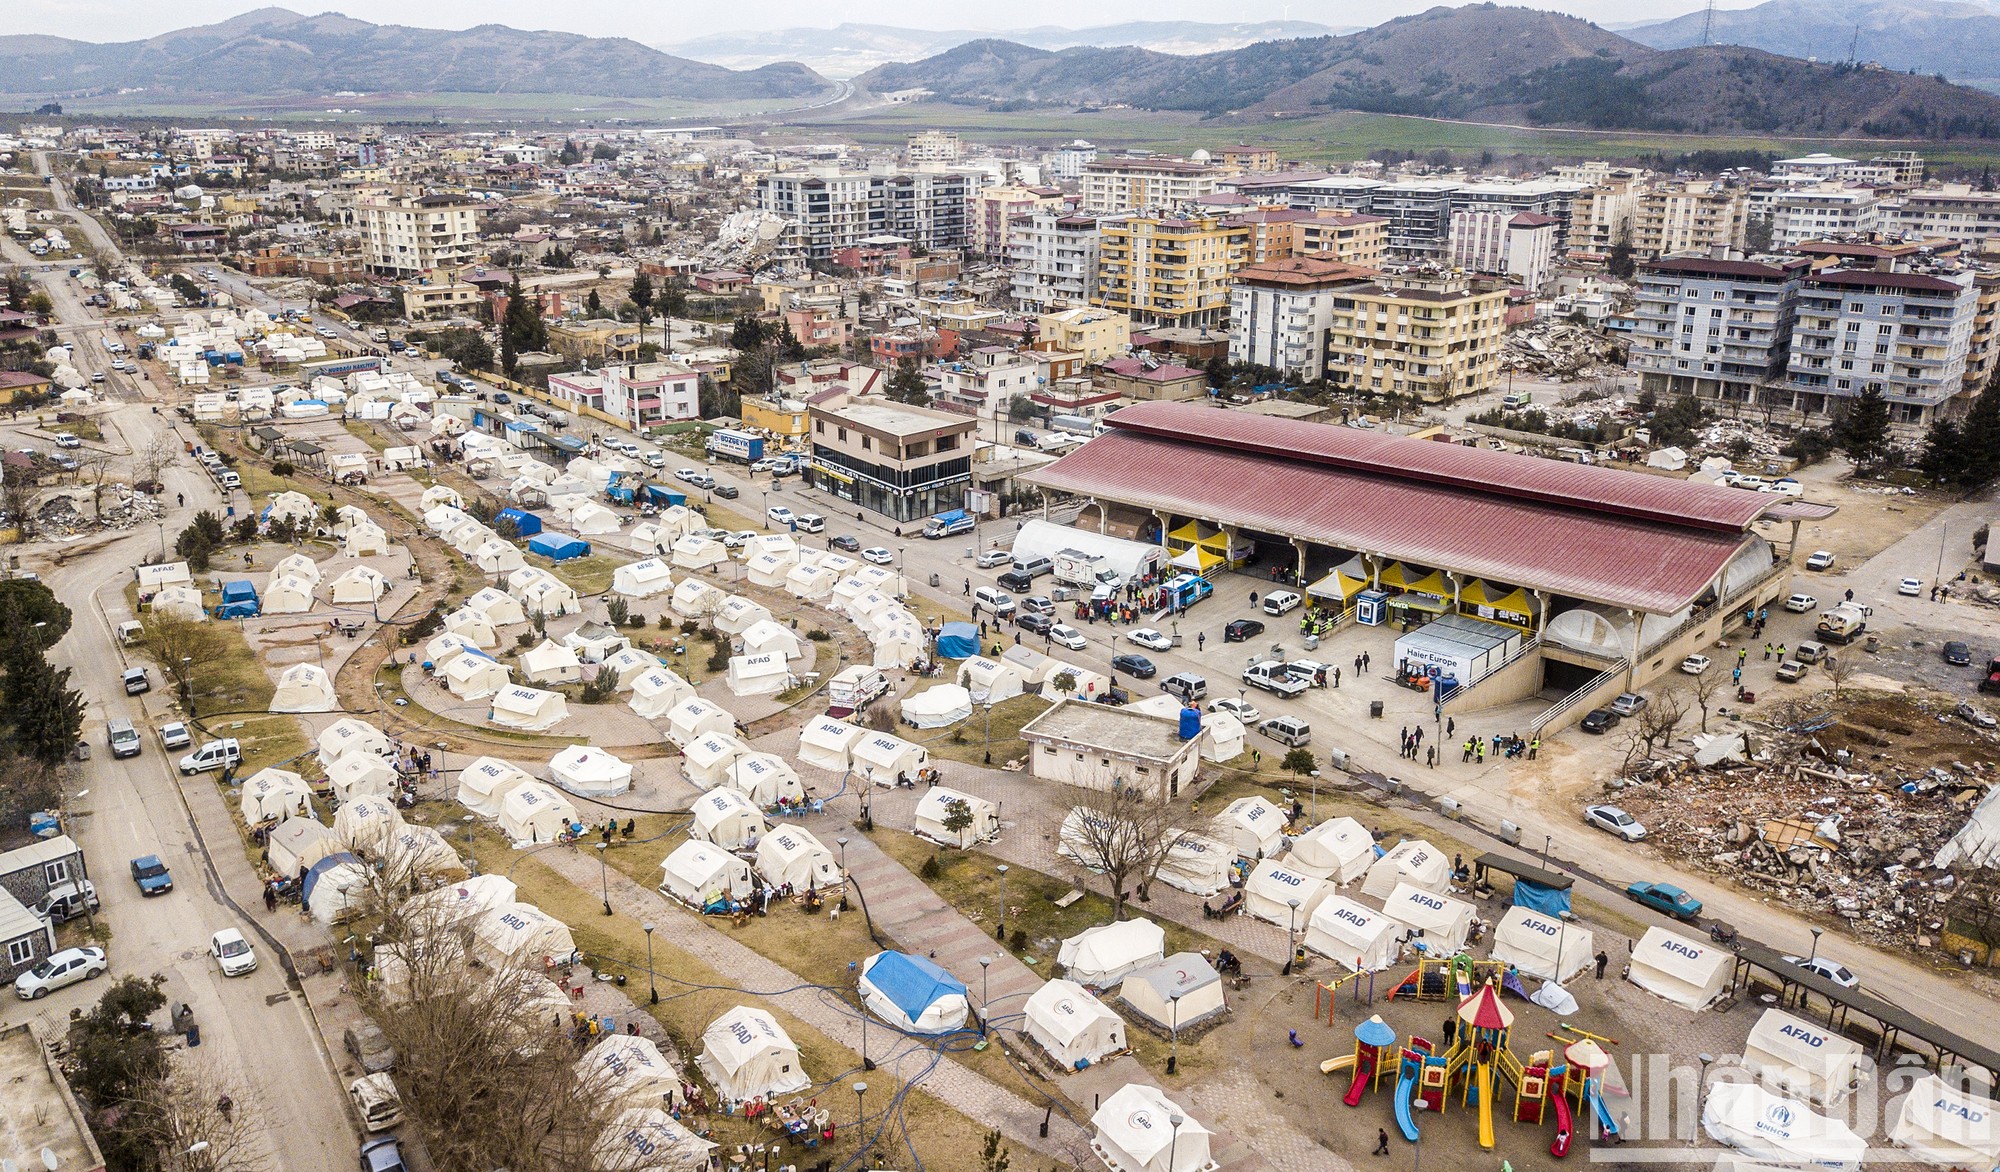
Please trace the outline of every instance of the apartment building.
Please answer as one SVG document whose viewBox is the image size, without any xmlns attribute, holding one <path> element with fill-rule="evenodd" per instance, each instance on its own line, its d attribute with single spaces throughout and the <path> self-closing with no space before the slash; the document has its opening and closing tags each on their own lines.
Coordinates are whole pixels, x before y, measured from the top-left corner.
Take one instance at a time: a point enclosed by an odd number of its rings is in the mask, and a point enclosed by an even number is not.
<svg viewBox="0 0 2000 1172">
<path fill-rule="evenodd" d="M 1223 148 L 1220 153 L 1220 161 L 1225 168 L 1238 173 L 1270 174 L 1278 171 L 1280 163 L 1279 153 L 1275 148 L 1254 147 L 1244 143 Z"/>
<path fill-rule="evenodd" d="M 416 195 L 375 192 L 357 194 L 354 204 L 355 223 L 361 236 L 364 264 L 370 273 L 395 277 L 409 277 L 434 270 L 449 269 L 471 262 L 480 254 L 478 223 L 479 205 L 463 194 L 439 193 Z"/>
<path fill-rule="evenodd" d="M 1061 182 L 1078 182 L 1083 178 L 1085 167 L 1097 158 L 1097 148 L 1086 140 L 1078 139 L 1051 152 L 1046 158 L 1046 168 L 1049 179 Z"/>
<path fill-rule="evenodd" d="M 1044 210 L 1058 215 L 1067 210 L 1068 199 L 1059 188 L 1010 185 L 982 189 L 971 196 L 968 247 L 973 252 L 992 258 L 1006 257 L 1014 221 Z"/>
<path fill-rule="evenodd" d="M 1557 179 L 1527 181 L 1426 179 L 1387 181 L 1355 176 L 1340 175 L 1301 181 L 1283 188 L 1283 197 L 1294 207 L 1335 209 L 1380 216 L 1386 220 L 1386 253 L 1391 260 L 1415 263 L 1448 261 L 1450 254 L 1450 227 L 1453 214 L 1458 211 L 1525 212 L 1546 216 L 1556 222 L 1556 249 L 1567 249 L 1573 201 L 1586 187 L 1580 181 Z"/>
<path fill-rule="evenodd" d="M 1220 325 L 1228 311 L 1230 278 L 1243 261 L 1247 231 L 1214 217 L 1158 218 L 1137 216 L 1105 223 L 1101 234 L 1097 289 L 1093 303 L 1125 314 L 1137 324 L 1201 327 Z"/>
<path fill-rule="evenodd" d="M 1293 254 L 1294 222 L 1310 218 L 1312 213 L 1304 210 L 1261 208 L 1227 215 L 1225 223 L 1245 231 L 1244 263 L 1258 264 L 1285 259 Z"/>
<path fill-rule="evenodd" d="M 1902 152 L 1908 159 L 1892 161 L 1880 158 L 1864 161 L 1836 156 L 1826 152 L 1816 152 L 1802 157 L 1779 160 L 1773 164 L 1770 173 L 1773 178 L 1801 178 L 1824 182 L 1855 182 L 1886 185 L 1901 182 L 1899 175 L 1908 173 L 1909 160 L 1914 160 L 1919 175 L 1923 161 L 1909 152 Z"/>
<path fill-rule="evenodd" d="M 1327 344 L 1326 378 L 1363 391 L 1409 395 L 1439 403 L 1490 389 L 1497 378 L 1506 300 L 1505 287 L 1470 280 L 1460 274 L 1414 271 L 1384 274 L 1374 282 L 1334 292 Z"/>
<path fill-rule="evenodd" d="M 1037 319 L 1037 343 L 1057 350 L 1081 354 L 1087 364 L 1096 365 L 1121 356 L 1130 348 L 1130 320 L 1125 315 L 1104 309 L 1078 307 L 1043 313 Z"/>
<path fill-rule="evenodd" d="M 1570 230 L 1565 255 L 1572 259 L 1603 261 L 1618 243 L 1630 240 L 1642 186 L 1641 182 L 1629 171 L 1605 171 L 1603 177 L 1581 191 L 1571 203 Z"/>
<path fill-rule="evenodd" d="M 1553 218 L 1533 213 L 1481 206 L 1458 209 L 1452 213 L 1450 229 L 1451 262 L 1467 272 L 1503 277 L 1530 291 L 1539 290 L 1548 277 L 1553 263 L 1558 223 Z"/>
<path fill-rule="evenodd" d="M 906 142 L 905 157 L 911 164 L 926 163 L 957 163 L 961 157 L 962 145 L 960 138 L 956 133 L 928 130 L 912 136 Z"/>
<path fill-rule="evenodd" d="M 1010 227 L 1007 255 L 1011 272 L 1010 292 L 1017 310 L 1024 312 L 1043 312 L 1064 306 L 1087 304 L 1095 294 L 1101 232 L 1100 219 L 1087 213 L 1058 213 L 1045 207 L 1016 218 Z"/>
<path fill-rule="evenodd" d="M 1082 210 L 1100 215 L 1139 211 L 1170 211 L 1213 193 L 1217 172 L 1206 164 L 1174 159 L 1097 159 L 1084 165 L 1081 176 Z"/>
<path fill-rule="evenodd" d="M 796 223 L 800 248 L 810 260 L 830 260 L 836 251 L 858 247 L 870 237 L 896 236 L 925 249 L 962 248 L 966 244 L 969 177 L 962 172 L 873 170 L 864 172 L 844 171 L 834 167 L 819 167 L 807 171 L 774 173 L 757 180 L 757 207 Z"/>
<path fill-rule="evenodd" d="M 675 421 L 700 418 L 698 375 L 693 368 L 677 362 L 663 362 L 616 364 L 598 369 L 550 375 L 548 385 L 551 396 L 564 402 L 602 412 L 635 431 Z"/>
<path fill-rule="evenodd" d="M 899 522 L 909 522 L 964 505 L 964 488 L 970 483 L 976 418 L 897 403 L 886 399 L 840 393 L 823 397 L 809 407 L 811 457 L 803 476 L 810 485 Z"/>
<path fill-rule="evenodd" d="M 985 418 L 1005 417 L 1009 402 L 1014 396 L 1031 394 L 1038 388 L 1040 377 L 1038 364 L 1030 357 L 1005 346 L 978 347 L 961 360 L 940 363 L 933 372 L 938 381 L 937 399 L 966 408 Z"/>
<path fill-rule="evenodd" d="M 1689 395 L 1725 402 L 1755 404 L 1763 401 L 1760 391 L 1784 379 L 1796 316 L 1798 292 L 1812 262 L 1805 257 L 1760 257 L 1752 260 L 1670 256 L 1639 267 L 1633 332 L 1628 353 L 1628 368 L 1639 375 L 1641 387 L 1666 397 Z"/>
<path fill-rule="evenodd" d="M 1842 402 L 1872 389 L 1889 403 L 1891 421 L 1909 434 L 1927 427 L 1942 406 L 1965 388 L 1965 373 L 1981 294 L 1970 271 L 1927 273 L 1854 269 L 1818 272 L 1805 280 L 1800 290 L 1784 390 L 1770 396 L 1781 406 L 1808 420 L 1834 412 Z"/>
<path fill-rule="evenodd" d="M 1328 332 L 1333 323 L 1337 295 L 1371 283 L 1375 272 L 1319 257 L 1296 257 L 1246 266 L 1237 272 L 1230 298 L 1229 359 L 1236 363 L 1253 363 L 1278 369 L 1290 377 L 1312 382 L 1325 376 Z"/>
<path fill-rule="evenodd" d="M 1787 250 L 1807 241 L 1875 233 L 1879 226 L 1880 200 L 1872 189 L 1831 184 L 1789 188 L 1762 186 L 1751 189 L 1746 198 L 1746 234 L 1751 226 L 1767 223 L 1770 229 L 1770 248 Z"/>
<path fill-rule="evenodd" d="M 1982 273 L 1974 278 L 1976 297 L 1972 331 L 1969 338 L 1964 387 L 1968 393 L 1975 394 L 1984 388 L 2000 367 L 2000 273 Z"/>
<path fill-rule="evenodd" d="M 1650 190 L 1640 195 L 1633 222 L 1631 243 L 1634 255 L 1639 259 L 1743 249 L 1747 212 L 1747 196 L 1742 189 L 1711 182 L 1689 182 Z"/>
<path fill-rule="evenodd" d="M 1945 184 L 1940 187 L 1908 192 L 1884 219 L 1884 230 L 1907 235 L 1947 238 L 1967 243 L 1980 243 L 2000 234 L 2000 192 L 1980 192 L 1965 184 Z"/>
<path fill-rule="evenodd" d="M 1379 269 L 1386 263 L 1388 220 L 1383 217 L 1334 209 L 1312 209 L 1307 217 L 1291 222 L 1291 255 L 1316 257 L 1365 268 Z"/>
</svg>

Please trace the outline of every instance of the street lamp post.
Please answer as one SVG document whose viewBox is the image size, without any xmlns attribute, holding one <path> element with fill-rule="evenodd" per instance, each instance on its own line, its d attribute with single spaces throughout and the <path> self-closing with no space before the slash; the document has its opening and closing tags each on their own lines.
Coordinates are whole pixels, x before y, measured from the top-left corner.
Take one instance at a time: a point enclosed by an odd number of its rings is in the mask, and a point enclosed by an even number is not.
<svg viewBox="0 0 2000 1172">
<path fill-rule="evenodd" d="M 1544 850 L 1542 854 L 1544 868 L 1548 868 L 1552 842 L 1552 835 L 1545 835 L 1545 839 Z"/>
<path fill-rule="evenodd" d="M 1171 1129 L 1170 1140 L 1170 1155 L 1168 1169 L 1174 1168 L 1177 1156 L 1177 1146 L 1178 1130 L 1185 1122 L 1185 1118 L 1178 1113 L 1170 1113 L 1169 1121 Z"/>
<path fill-rule="evenodd" d="M 601 885 L 604 915 L 608 917 L 614 914 L 608 897 L 608 869 L 607 854 L 608 844 L 601 842 L 595 845 L 600 858 Z"/>
<path fill-rule="evenodd" d="M 839 850 L 839 856 L 841 869 L 845 874 L 844 850 L 849 838 L 845 836 L 841 836 L 836 839 Z"/>
<path fill-rule="evenodd" d="M 869 1085 L 864 1081 L 858 1081 L 852 1084 L 857 1098 L 857 1114 L 856 1127 L 858 1136 L 865 1122 L 865 1094 Z M 862 1146 L 861 1151 L 865 1154 L 867 1142 L 863 1137 L 860 1141 Z"/>
<path fill-rule="evenodd" d="M 1173 1075 L 1177 1072 L 1177 1048 L 1178 1002 L 1184 992 L 1178 988 L 1169 994 L 1170 1006 L 1170 1054 L 1166 1069 L 1166 1074 Z"/>
<path fill-rule="evenodd" d="M 990 1011 L 990 967 L 994 959 L 993 955 L 982 955 L 977 959 L 982 971 L 982 999 L 980 1015 L 981 1035 L 986 1036 L 989 1027 Z"/>
<path fill-rule="evenodd" d="M 1816 959 L 1817 946 L 1823 931 L 1823 929 L 1814 926 L 1811 930 L 1813 941 L 1810 953 L 1808 959 L 1809 962 Z"/>
<path fill-rule="evenodd" d="M 649 981 L 649 999 L 651 1004 L 658 1004 L 659 998 L 656 984 L 652 941 L 656 925 L 649 921 L 642 925 L 642 929 L 645 934 L 647 946 L 647 962 Z"/>
<path fill-rule="evenodd" d="M 1287 960 L 1283 968 L 1283 974 L 1288 975 L 1292 974 L 1294 958 L 1296 954 L 1296 916 L 1301 903 L 1300 898 L 1294 897 L 1287 901 L 1290 912 L 1290 925 L 1288 929 L 1287 948 Z"/>
<path fill-rule="evenodd" d="M 1705 1089 L 1706 1071 L 1715 1060 L 1715 1056 L 1707 1052 L 1703 1052 L 1698 1055 L 1700 1072 L 1691 1123 L 1688 1143 L 1690 1147 L 1698 1146 L 1699 1138 L 1700 1120 L 1702 1112 L 1702 1097 Z M 1627 1137 L 1620 1135 L 1621 1141 Z"/>
<path fill-rule="evenodd" d="M 1008 908 L 1005 897 L 1005 886 L 1006 876 L 1009 869 L 1005 863 L 996 867 L 999 878 L 999 906 L 998 925 L 996 929 L 996 940 L 1004 941 L 1006 937 L 1006 921 Z"/>
<path fill-rule="evenodd" d="M 1312 820 L 1317 823 L 1316 801 L 1317 793 L 1317 783 L 1320 778 L 1320 771 L 1314 769 L 1309 773 L 1312 799 L 1311 816 Z"/>
</svg>

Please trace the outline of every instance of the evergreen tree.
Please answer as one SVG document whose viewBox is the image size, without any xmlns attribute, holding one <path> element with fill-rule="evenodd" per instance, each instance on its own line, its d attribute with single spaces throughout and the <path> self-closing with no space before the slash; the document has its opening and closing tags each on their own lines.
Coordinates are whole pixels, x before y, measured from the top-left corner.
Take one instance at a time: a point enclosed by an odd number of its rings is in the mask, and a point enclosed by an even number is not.
<svg viewBox="0 0 2000 1172">
<path fill-rule="evenodd" d="M 70 669 L 52 667 L 37 649 L 33 654 L 10 656 L 5 687 L 10 737 L 18 753 L 51 768 L 68 757 L 82 730 L 84 702 L 80 692 L 69 687 Z M 16 645 L 29 645 L 24 639 Z"/>
<path fill-rule="evenodd" d="M 1889 454 L 1889 408 L 1879 389 L 1871 386 L 1855 399 L 1840 424 L 1838 438 L 1842 450 L 1859 468 L 1879 464 Z"/>
<path fill-rule="evenodd" d="M 800 362 L 807 356 L 807 349 L 794 333 L 788 321 L 782 321 L 777 332 L 772 341 L 779 360 L 786 362 Z"/>
<path fill-rule="evenodd" d="M 601 298 L 597 290 L 593 289 L 588 292 L 585 301 L 585 307 L 588 314 L 593 317 L 601 315 L 602 311 L 602 303 Z"/>
<path fill-rule="evenodd" d="M 1963 421 L 1940 420 L 1933 425 L 1927 437 L 1920 465 L 1925 473 L 1938 480 L 1969 488 L 1985 484 L 2000 476 L 2000 425 L 2000 372 L 1996 372 L 1975 397 Z"/>
<path fill-rule="evenodd" d="M 1927 432 L 1918 461 L 1918 470 L 1936 483 L 1961 484 L 1966 478 L 1969 453 L 1965 450 L 1962 430 L 1956 421 L 1948 417 L 1939 416 Z"/>
<path fill-rule="evenodd" d="M 1622 278 L 1630 278 L 1636 270 L 1629 233 L 1622 234 L 1614 243 L 1607 259 L 1607 270 L 1611 275 Z"/>
<path fill-rule="evenodd" d="M 738 317 L 732 329 L 730 337 L 730 345 L 738 351 L 746 352 L 758 348 L 764 339 L 764 326 L 755 316 L 746 314 Z"/>
<path fill-rule="evenodd" d="M 558 156 L 559 164 L 566 166 L 576 165 L 582 161 L 582 152 L 574 140 L 566 140 Z"/>
<path fill-rule="evenodd" d="M 678 277 L 669 275 L 660 289 L 655 301 L 663 316 L 671 317 L 685 316 L 687 312 L 686 284 Z"/>
<path fill-rule="evenodd" d="M 918 406 L 930 406 L 932 397 L 914 359 L 904 359 L 891 376 L 886 387 L 886 396 L 893 401 Z"/>
<path fill-rule="evenodd" d="M 650 275 L 641 270 L 632 282 L 627 295 L 640 312 L 642 324 L 649 320 L 655 297 L 655 291 Z"/>
</svg>

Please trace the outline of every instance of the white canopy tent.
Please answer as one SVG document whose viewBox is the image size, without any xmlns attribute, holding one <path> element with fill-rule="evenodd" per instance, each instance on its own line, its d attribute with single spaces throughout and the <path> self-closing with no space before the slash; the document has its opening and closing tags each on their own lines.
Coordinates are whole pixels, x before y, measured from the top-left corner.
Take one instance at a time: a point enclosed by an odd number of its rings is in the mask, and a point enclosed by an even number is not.
<svg viewBox="0 0 2000 1172">
<path fill-rule="evenodd" d="M 1400 882 L 1384 901 L 1383 912 L 1421 934 L 1421 942 L 1431 956 L 1452 955 L 1465 946 L 1476 910 L 1472 904 Z"/>
<path fill-rule="evenodd" d="M 471 923 L 475 948 L 483 952 L 490 962 L 520 964 L 539 969 L 574 955 L 576 949 L 567 925 L 532 904 L 515 902 L 494 907 L 476 917 Z"/>
<path fill-rule="evenodd" d="M 799 826 L 777 826 L 756 843 L 756 870 L 768 885 L 779 886 L 789 883 L 795 890 L 822 889 L 839 886 L 843 880 L 839 866 L 833 854 L 814 835 Z"/>
<path fill-rule="evenodd" d="M 851 744 L 850 755 L 853 769 L 865 779 L 870 779 L 880 786 L 894 786 L 901 774 L 912 780 L 928 760 L 928 752 L 920 746 L 886 733 L 864 731 L 864 735 Z"/>
<path fill-rule="evenodd" d="M 901 716 L 905 723 L 917 728 L 942 728 L 957 724 L 969 718 L 973 712 L 972 695 L 965 688 L 949 684 L 937 684 L 923 691 L 906 697 L 900 701 Z"/>
<path fill-rule="evenodd" d="M 711 789 L 727 783 L 733 763 L 749 752 L 749 748 L 730 733 L 708 732 L 688 743 L 683 750 L 683 777 L 702 789 Z"/>
<path fill-rule="evenodd" d="M 740 697 L 776 695 L 789 687 L 793 679 L 785 657 L 777 652 L 735 656 L 729 659 L 726 681 L 731 694 Z"/>
<path fill-rule="evenodd" d="M 549 765 L 549 777 L 556 785 L 577 796 L 594 799 L 615 796 L 625 793 L 631 788 L 634 767 L 610 753 L 584 744 L 570 744 L 555 754 Z"/>
<path fill-rule="evenodd" d="M 573 650 L 546 638 L 541 643 L 521 653 L 519 661 L 524 681 L 534 685 L 551 685 L 580 682 L 582 675 L 581 661 Z"/>
<path fill-rule="evenodd" d="M 344 717 L 329 725 L 318 734 L 316 741 L 318 760 L 323 770 L 338 758 L 357 753 L 386 757 L 393 752 L 391 741 L 383 731 L 371 724 L 353 717 Z"/>
<path fill-rule="evenodd" d="M 238 806 L 246 825 L 253 826 L 270 819 L 282 819 L 295 816 L 310 817 L 312 812 L 310 787 L 298 773 L 267 766 L 243 782 Z"/>
<path fill-rule="evenodd" d="M 767 617 L 752 624 L 741 632 L 739 641 L 746 654 L 780 654 L 787 660 L 803 659 L 805 653 L 804 642 L 792 629 Z"/>
<path fill-rule="evenodd" d="M 1119 984 L 1119 997 L 1137 1014 L 1164 1030 L 1186 1029 L 1227 1011 L 1220 976 L 1207 959 L 1194 952 L 1181 952 L 1169 956 L 1160 962 L 1132 972 Z"/>
<path fill-rule="evenodd" d="M 329 827 L 308 816 L 294 816 L 281 822 L 267 834 L 266 846 L 273 872 L 288 877 L 294 877 L 339 848 L 338 842 Z"/>
<path fill-rule="evenodd" d="M 553 727 L 567 716 L 566 698 L 560 693 L 518 685 L 511 685 L 494 694 L 488 717 L 494 724 L 526 731 L 537 732 Z"/>
<path fill-rule="evenodd" d="M 361 798 L 341 804 L 335 815 L 332 827 L 333 833 L 344 849 L 369 858 L 381 859 L 385 846 L 405 822 L 393 802 L 380 798 Z"/>
<path fill-rule="evenodd" d="M 769 620 L 772 614 L 765 606 L 745 597 L 733 594 L 725 597 L 714 616 L 714 625 L 717 630 L 734 635 L 740 634 L 757 623 Z"/>
<path fill-rule="evenodd" d="M 1368 829 L 1357 820 L 1343 816 L 1324 821 L 1293 840 L 1286 856 L 1286 864 L 1293 870 L 1329 880 L 1343 886 L 1365 874 L 1376 859 L 1374 838 Z"/>
<path fill-rule="evenodd" d="M 1186 1111 L 1155 1087 L 1135 1083 L 1126 1085 L 1104 1100 L 1090 1120 L 1094 1130 L 1091 1148 L 1112 1172 L 1212 1172 L 1221 1166 L 1210 1157 L 1210 1132 Z M 1177 1116 L 1183 1120 L 1177 1128 L 1170 1125 L 1170 1119 Z"/>
<path fill-rule="evenodd" d="M 515 788 L 535 780 L 527 773 L 508 762 L 486 755 L 475 760 L 460 770 L 456 799 L 472 813 L 489 818 L 499 818 L 504 800 Z"/>
<path fill-rule="evenodd" d="M 1769 1088 L 1802 1097 L 1817 1105 L 1832 1106 L 1842 1102 L 1861 1080 L 1864 1051 L 1861 1044 L 1777 1008 L 1766 1009 L 1751 1029 L 1744 1044 L 1743 1061 Z"/>
<path fill-rule="evenodd" d="M 1061 942 L 1057 961 L 1068 979 L 1082 985 L 1105 989 L 1114 987 L 1131 973 L 1164 960 L 1165 933 L 1157 923 L 1141 918 L 1093 926 Z"/>
<path fill-rule="evenodd" d="M 1942 1166 L 1981 1169 L 2000 1167 L 2000 1103 L 1969 1088 L 1956 1087 L 1939 1076 L 1927 1074 L 1913 1083 L 1890 1127 L 1890 1138 L 1921 1160 Z"/>
<path fill-rule="evenodd" d="M 336 711 L 339 707 L 332 680 L 324 669 L 314 664 L 299 663 L 286 668 L 279 677 L 269 708 L 272 713 L 307 713 Z"/>
<path fill-rule="evenodd" d="M 713 1021 L 703 1033 L 703 1050 L 696 1063 L 720 1098 L 732 1104 L 804 1091 L 812 1085 L 801 1064 L 798 1049 L 772 1015 L 762 1010 L 738 1006 Z"/>
<path fill-rule="evenodd" d="M 627 705 L 635 714 L 649 720 L 665 717 L 676 707 L 695 697 L 695 689 L 677 674 L 667 668 L 655 666 L 636 673 L 629 682 L 631 694 Z"/>
<path fill-rule="evenodd" d="M 1127 1048 L 1123 1019 L 1073 980 L 1048 980 L 1026 1002 L 1024 1012 L 1027 1033 L 1064 1069 L 1080 1069 Z"/>
<path fill-rule="evenodd" d="M 338 759 L 324 770 L 339 802 L 350 802 L 363 797 L 389 797 L 400 783 L 399 775 L 390 760 L 365 753 L 350 753 Z"/>
<path fill-rule="evenodd" d="M 380 571 L 365 565 L 357 565 L 348 569 L 330 583 L 328 588 L 330 601 L 337 605 L 371 605 L 382 598 L 388 591 L 388 580 Z"/>
<path fill-rule="evenodd" d="M 998 808 L 991 801 L 942 786 L 934 786 L 927 789 L 919 800 L 914 816 L 913 833 L 922 838 L 947 846 L 963 849 L 978 843 L 997 839 L 1001 829 Z M 971 822 L 961 830 L 950 830 L 945 824 L 952 816 L 954 802 L 963 804 Z"/>
<path fill-rule="evenodd" d="M 1239 856 L 1250 861 L 1276 856 L 1282 845 L 1286 818 L 1282 810 L 1265 798 L 1253 795 L 1237 799 L 1224 809 L 1218 823 L 1219 832 L 1225 833 Z"/>
<path fill-rule="evenodd" d="M 1560 984 L 1591 966 L 1596 949 L 1590 929 L 1517 905 L 1503 914 L 1495 929 L 1491 959 L 1508 962 L 1524 974 Z"/>
<path fill-rule="evenodd" d="M 472 701 L 489 697 L 508 687 L 511 681 L 511 668 L 483 653 L 469 652 L 455 657 L 440 672 L 448 691 L 462 699 Z"/>
<path fill-rule="evenodd" d="M 669 592 L 674 588 L 671 568 L 664 559 L 654 557 L 617 567 L 613 573 L 612 591 L 627 598 L 645 598 Z"/>
<path fill-rule="evenodd" d="M 798 760 L 803 764 L 835 772 L 846 772 L 851 766 L 851 750 L 866 730 L 859 726 L 822 714 L 812 718 L 801 728 Z"/>
<path fill-rule="evenodd" d="M 1157 874 L 1157 878 L 1168 886 L 1206 899 L 1220 892 L 1228 885 L 1234 853 L 1227 844 L 1203 835 L 1174 831 L 1173 843 Z"/>
<path fill-rule="evenodd" d="M 1400 942 L 1406 931 L 1404 924 L 1344 896 L 1333 894 L 1321 901 L 1307 923 L 1303 944 L 1307 948 L 1356 971 L 1379 971 L 1394 964 L 1400 952 Z"/>
<path fill-rule="evenodd" d="M 1335 892 L 1333 886 L 1325 881 L 1288 869 L 1277 860 L 1267 858 L 1256 864 L 1244 882 L 1244 913 L 1288 930 L 1305 926 L 1321 901 Z M 1294 900 L 1299 902 L 1295 911 L 1289 904 Z"/>
<path fill-rule="evenodd" d="M 578 819 L 576 808 L 553 787 L 538 781 L 531 781 L 514 787 L 501 801 L 500 825 L 503 833 L 515 844 L 556 842 Z"/>
<path fill-rule="evenodd" d="M 684 747 L 695 739 L 710 732 L 734 733 L 735 721 L 733 715 L 723 708 L 692 696 L 676 705 L 667 712 L 667 738 L 678 746 Z"/>
<path fill-rule="evenodd" d="M 1669 1001 L 1692 1010 L 1705 1009 L 1725 993 L 1733 967 L 1734 954 L 1726 949 L 1711 947 L 1656 926 L 1649 927 L 1631 954 L 1627 977 L 1632 983 Z"/>
<path fill-rule="evenodd" d="M 1448 891 L 1450 876 L 1449 856 L 1424 840 L 1405 840 L 1398 844 L 1370 866 L 1362 888 L 1363 892 L 1378 899 L 1386 899 L 1399 884 L 1438 894 Z"/>
<path fill-rule="evenodd" d="M 707 791 L 694 800 L 692 807 L 693 821 L 688 831 L 690 837 L 732 851 L 741 850 L 756 843 L 769 827 L 760 810 L 739 792 L 724 787 Z"/>
<path fill-rule="evenodd" d="M 804 800 L 803 784 L 796 770 L 778 754 L 764 752 L 746 752 L 735 760 L 728 769 L 725 784 L 748 798 L 759 807 L 766 808 L 777 805 L 782 799 L 796 804 Z"/>
<path fill-rule="evenodd" d="M 582 663 L 612 663 L 620 672 L 641 670 L 642 666 L 657 666 L 660 661 L 650 653 L 631 648 L 629 636 L 604 623 L 587 622 L 563 635 L 560 641 L 562 645 L 574 651 Z"/>
<path fill-rule="evenodd" d="M 1816 1114 L 1804 1103 L 1781 1097 L 1756 1084 L 1719 1082 L 1712 1084 L 1702 1110 L 1702 1128 L 1714 1140 L 1752 1157 L 1787 1165 L 1830 1169 L 1859 1170 L 1868 1144 L 1841 1120 Z"/>
<path fill-rule="evenodd" d="M 748 898 L 755 886 L 749 864 L 734 854 L 705 842 L 690 840 L 676 848 L 661 864 L 662 873 L 661 892 L 698 909 L 706 906 L 717 897 L 736 899 Z"/>
</svg>

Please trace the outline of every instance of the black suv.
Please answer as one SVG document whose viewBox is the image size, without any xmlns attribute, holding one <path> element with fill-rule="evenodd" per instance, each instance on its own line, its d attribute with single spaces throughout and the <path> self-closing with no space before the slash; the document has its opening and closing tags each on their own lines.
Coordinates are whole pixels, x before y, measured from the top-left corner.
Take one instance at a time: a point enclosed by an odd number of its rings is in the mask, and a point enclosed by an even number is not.
<svg viewBox="0 0 2000 1172">
<path fill-rule="evenodd" d="M 998 586 L 1005 590 L 1022 593 L 1032 590 L 1034 586 L 1034 580 L 1033 576 L 1019 570 L 1010 570 L 999 575 L 996 580 Z"/>
<path fill-rule="evenodd" d="M 1230 622 L 1225 626 L 1223 634 L 1224 642 L 1235 642 L 1246 641 L 1264 633 L 1265 627 L 1262 622 L 1254 619 L 1238 619 Z"/>
</svg>

